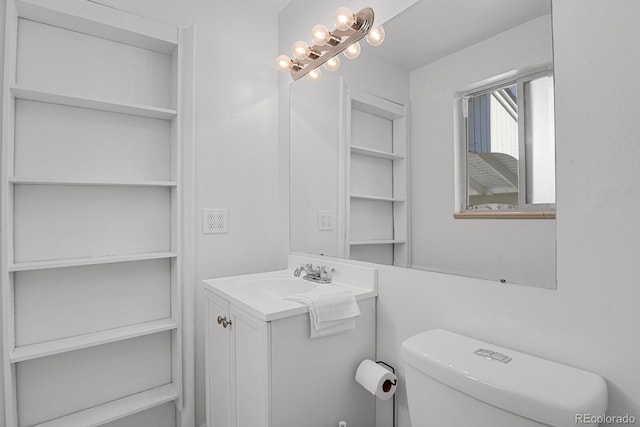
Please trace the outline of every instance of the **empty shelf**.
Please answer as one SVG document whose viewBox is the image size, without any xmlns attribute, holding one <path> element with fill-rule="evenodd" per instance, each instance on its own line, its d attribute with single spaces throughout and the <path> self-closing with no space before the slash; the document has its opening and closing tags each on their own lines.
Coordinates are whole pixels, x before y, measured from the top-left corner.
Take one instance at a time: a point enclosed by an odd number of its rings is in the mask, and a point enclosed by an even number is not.
<svg viewBox="0 0 640 427">
<path fill-rule="evenodd" d="M 404 159 L 405 156 L 394 154 L 395 153 L 381 151 L 358 146 L 353 146 L 352 144 L 351 148 L 351 152 L 354 153 L 374 157 L 385 159 L 393 160 Z"/>
<path fill-rule="evenodd" d="M 178 323 L 172 319 L 163 319 L 154 321 L 96 332 L 65 338 L 34 344 L 17 347 L 11 354 L 10 358 L 12 363 L 15 363 L 81 349 L 156 333 L 176 329 Z"/>
<path fill-rule="evenodd" d="M 104 424 L 160 405 L 178 399 L 178 393 L 177 388 L 172 384 L 168 384 L 163 386 L 136 394 L 98 406 L 78 412 L 53 420 L 38 424 L 33 427 L 96 427 Z"/>
<path fill-rule="evenodd" d="M 390 244 L 402 244 L 407 242 L 404 240 L 398 240 L 390 239 L 388 240 L 382 239 L 380 240 L 362 240 L 352 241 L 351 240 L 350 245 L 369 245 Z"/>
<path fill-rule="evenodd" d="M 390 197 L 382 197 L 372 196 L 358 195 L 352 194 L 350 197 L 353 199 L 357 199 L 368 200 L 377 201 L 398 202 L 405 202 L 405 200 L 403 199 L 394 198 Z"/>
<path fill-rule="evenodd" d="M 14 263 L 10 265 L 8 270 L 11 272 L 19 271 L 36 270 L 54 268 L 59 268 L 81 266 L 102 264 L 137 261 L 177 257 L 177 253 L 173 252 L 153 252 L 149 253 L 145 253 L 128 255 L 108 256 L 80 258 L 75 258 L 56 260 L 52 260 Z"/>
<path fill-rule="evenodd" d="M 10 177 L 9 182 L 14 184 L 35 185 L 59 185 L 94 186 L 125 186 L 174 187 L 178 184 L 174 181 L 156 181 L 152 180 L 138 181 L 116 181 L 94 180 L 68 180 L 46 179 L 33 179 Z"/>
<path fill-rule="evenodd" d="M 15 98 L 27 100 L 84 108 L 152 118 L 170 120 L 176 116 L 177 112 L 173 110 L 149 106 L 114 102 L 79 96 L 67 95 L 46 91 L 31 89 L 13 85 L 11 91 Z"/>
</svg>

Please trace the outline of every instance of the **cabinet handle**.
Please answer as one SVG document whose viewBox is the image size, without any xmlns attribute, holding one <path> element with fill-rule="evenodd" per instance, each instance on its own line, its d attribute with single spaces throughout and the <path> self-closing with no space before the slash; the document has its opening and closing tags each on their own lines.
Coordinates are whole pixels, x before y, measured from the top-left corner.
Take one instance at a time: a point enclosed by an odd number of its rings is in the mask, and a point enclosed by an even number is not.
<svg viewBox="0 0 640 427">
<path fill-rule="evenodd" d="M 231 320 L 227 320 L 226 317 L 218 316 L 217 319 L 217 323 L 225 328 L 226 328 L 232 324 Z"/>
</svg>

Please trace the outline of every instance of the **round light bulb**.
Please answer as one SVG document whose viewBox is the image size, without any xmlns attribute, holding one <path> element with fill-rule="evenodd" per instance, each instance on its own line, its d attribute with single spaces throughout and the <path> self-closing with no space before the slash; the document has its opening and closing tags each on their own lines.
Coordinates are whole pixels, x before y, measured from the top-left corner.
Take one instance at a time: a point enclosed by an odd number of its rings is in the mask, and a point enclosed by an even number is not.
<svg viewBox="0 0 640 427">
<path fill-rule="evenodd" d="M 344 52 L 344 56 L 349 59 L 355 59 L 360 55 L 361 51 L 361 47 L 359 43 L 360 42 L 358 42 L 349 46 Z"/>
<path fill-rule="evenodd" d="M 298 41 L 293 44 L 293 54 L 295 58 L 299 60 L 303 60 L 307 58 L 310 52 L 310 49 L 308 45 L 303 41 Z"/>
<path fill-rule="evenodd" d="M 355 18 L 352 12 L 349 8 L 345 7 L 339 7 L 334 14 L 334 24 L 338 30 L 346 30 L 352 26 L 355 22 Z"/>
<path fill-rule="evenodd" d="M 308 73 L 307 75 L 307 79 L 311 81 L 315 82 L 319 80 L 321 76 L 321 71 L 317 68 Z"/>
<path fill-rule="evenodd" d="M 292 61 L 288 56 L 283 54 L 283 55 L 278 56 L 276 60 L 276 66 L 279 72 L 286 72 L 290 71 L 293 66 L 293 62 Z"/>
<path fill-rule="evenodd" d="M 329 29 L 325 25 L 319 24 L 312 28 L 311 33 L 311 37 L 315 45 L 320 46 L 325 45 L 330 38 L 331 35 Z"/>
<path fill-rule="evenodd" d="M 381 26 L 380 26 L 372 30 L 366 35 L 366 39 L 368 43 L 372 46 L 379 46 L 384 41 L 385 37 L 385 32 L 383 27 Z"/>
<path fill-rule="evenodd" d="M 332 72 L 337 70 L 340 66 L 340 61 L 338 57 L 334 57 L 330 59 L 324 64 L 325 69 L 328 71 Z"/>
</svg>

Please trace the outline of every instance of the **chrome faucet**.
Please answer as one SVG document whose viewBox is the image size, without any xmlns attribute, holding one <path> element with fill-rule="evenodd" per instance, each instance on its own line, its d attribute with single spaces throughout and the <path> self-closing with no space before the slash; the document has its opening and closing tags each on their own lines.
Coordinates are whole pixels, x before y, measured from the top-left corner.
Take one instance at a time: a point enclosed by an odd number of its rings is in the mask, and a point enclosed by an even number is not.
<svg viewBox="0 0 640 427">
<path fill-rule="evenodd" d="M 311 264 L 305 264 L 307 265 L 301 264 L 300 267 L 296 268 L 294 272 L 294 276 L 296 277 L 300 277 L 301 273 L 309 270 L 313 267 L 312 266 Z"/>
<path fill-rule="evenodd" d="M 324 266 L 321 266 L 314 268 L 312 264 L 308 263 L 309 264 L 304 264 L 294 270 L 294 277 L 299 277 L 304 271 L 303 279 L 317 283 L 327 284 L 331 282 L 331 273 L 335 271 L 335 269 Z"/>
</svg>

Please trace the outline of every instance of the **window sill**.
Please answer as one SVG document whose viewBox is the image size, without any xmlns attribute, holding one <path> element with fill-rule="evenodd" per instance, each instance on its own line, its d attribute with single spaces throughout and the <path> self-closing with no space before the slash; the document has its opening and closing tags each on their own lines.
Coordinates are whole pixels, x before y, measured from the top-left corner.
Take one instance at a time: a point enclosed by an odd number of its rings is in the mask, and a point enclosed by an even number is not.
<svg viewBox="0 0 640 427">
<path fill-rule="evenodd" d="M 456 219 L 555 219 L 556 215 L 555 211 L 533 212 L 497 212 L 484 211 L 480 212 L 470 212 L 454 213 L 453 216 Z"/>
</svg>

